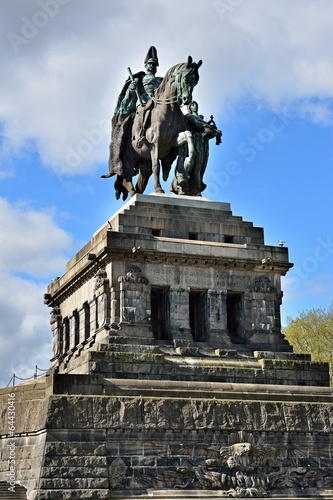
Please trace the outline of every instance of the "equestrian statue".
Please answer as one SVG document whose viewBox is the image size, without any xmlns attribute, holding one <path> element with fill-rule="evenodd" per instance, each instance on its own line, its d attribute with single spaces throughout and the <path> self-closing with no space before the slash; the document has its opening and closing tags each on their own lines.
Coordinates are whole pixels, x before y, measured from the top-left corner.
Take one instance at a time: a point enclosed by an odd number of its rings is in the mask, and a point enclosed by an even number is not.
<svg viewBox="0 0 333 500">
<path fill-rule="evenodd" d="M 143 193 L 152 173 L 154 178 L 154 188 L 157 193 L 164 193 L 160 183 L 160 163 L 162 167 L 163 181 L 167 180 L 172 164 L 176 159 L 182 146 L 182 155 L 181 164 L 177 169 L 190 173 L 195 161 L 195 151 L 192 133 L 180 106 L 192 103 L 192 90 L 199 80 L 198 70 L 202 63 L 201 59 L 197 64 L 189 55 L 187 62 L 176 65 L 169 69 L 164 78 L 155 76 L 159 63 L 155 46 L 150 48 L 144 61 L 145 71 L 133 74 L 128 67 L 129 76 L 118 98 L 112 121 L 112 125 L 109 162 L 109 173 L 101 176 L 105 178 L 116 176 L 114 184 L 116 197 L 126 199 L 128 194 Z M 177 187 L 174 179 L 171 190 L 177 193 Z M 134 187 L 132 180 L 138 174 L 136 186 Z M 187 194 L 185 189 L 179 189 L 178 194 Z M 202 188 L 198 188 L 197 196 Z"/>
</svg>

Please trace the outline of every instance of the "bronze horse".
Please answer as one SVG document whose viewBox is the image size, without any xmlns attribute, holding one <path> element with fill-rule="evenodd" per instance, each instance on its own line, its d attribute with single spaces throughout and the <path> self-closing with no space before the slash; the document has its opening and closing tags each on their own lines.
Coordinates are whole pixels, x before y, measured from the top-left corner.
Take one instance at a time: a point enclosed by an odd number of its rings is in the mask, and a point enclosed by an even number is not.
<svg viewBox="0 0 333 500">
<path fill-rule="evenodd" d="M 152 173 L 154 177 L 154 186 L 155 192 L 164 193 L 160 183 L 160 159 L 162 164 L 163 180 L 167 180 L 172 164 L 177 156 L 177 148 L 187 142 L 188 150 L 188 155 L 185 161 L 185 167 L 189 172 L 193 162 L 194 150 L 191 132 L 186 129 L 186 123 L 180 106 L 189 104 L 192 100 L 192 91 L 199 79 L 198 69 L 202 63 L 201 59 L 198 63 L 194 63 L 190 55 L 187 62 L 176 65 L 169 69 L 155 93 L 154 97 L 148 101 L 144 107 L 140 107 L 138 111 L 132 118 L 132 123 L 129 127 L 129 132 L 122 149 L 122 154 L 130 164 L 130 168 L 124 169 L 121 175 L 116 169 L 110 169 L 110 175 L 117 175 L 115 183 L 116 196 L 117 200 L 122 193 L 125 200 L 129 191 L 131 197 L 136 193 L 143 193 Z M 138 180 L 135 189 L 131 178 L 139 172 Z M 112 165 L 112 157 L 109 161 Z"/>
</svg>

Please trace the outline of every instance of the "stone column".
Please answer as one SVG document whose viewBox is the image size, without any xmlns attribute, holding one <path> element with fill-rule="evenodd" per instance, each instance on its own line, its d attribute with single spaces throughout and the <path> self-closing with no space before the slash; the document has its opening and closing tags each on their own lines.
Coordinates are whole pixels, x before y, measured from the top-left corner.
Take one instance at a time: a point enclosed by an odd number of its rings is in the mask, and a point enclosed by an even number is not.
<svg viewBox="0 0 333 500">
<path fill-rule="evenodd" d="M 190 328 L 189 299 L 190 287 L 170 287 L 170 327 L 173 339 L 174 339 L 175 345 L 187 344 L 193 341 Z"/>
<path fill-rule="evenodd" d="M 126 275 L 118 277 L 120 295 L 119 306 L 119 319 L 120 335 L 139 337 L 153 338 L 150 324 L 151 312 L 151 288 L 148 284 L 148 279 L 142 275 L 141 269 L 136 265 L 132 264 L 125 267 Z"/>
<path fill-rule="evenodd" d="M 77 310 L 75 310 L 72 315 L 69 316 L 69 329 L 70 333 L 69 344 L 69 349 L 72 350 L 78 345 L 79 341 L 79 315 Z"/>
<path fill-rule="evenodd" d="M 85 318 L 86 320 L 85 308 L 83 307 L 78 311 L 79 317 L 79 343 L 82 344 L 85 340 Z"/>
<path fill-rule="evenodd" d="M 144 324 L 148 322 L 148 310 L 150 310 L 148 296 L 150 295 L 146 285 L 138 284 L 135 286 L 129 283 L 124 282 L 120 284 L 120 321 L 126 323 Z"/>
<path fill-rule="evenodd" d="M 283 350 L 290 351 L 290 346 L 284 339 L 279 329 L 279 305 L 280 295 L 268 277 L 269 276 L 261 275 L 254 280 L 250 290 L 252 297 L 251 309 L 252 311 L 252 329 L 249 343 L 255 346 L 258 351 L 259 349 L 277 351 Z M 278 308 L 278 318 L 276 318 L 277 310 Z"/>
<path fill-rule="evenodd" d="M 94 335 L 98 326 L 97 309 L 97 304 L 95 296 L 90 302 L 89 300 L 90 314 L 90 329 L 91 335 Z"/>
<path fill-rule="evenodd" d="M 120 288 L 118 283 L 112 286 L 111 289 L 111 327 L 117 327 L 120 321 Z"/>
<path fill-rule="evenodd" d="M 104 337 L 107 337 L 110 326 L 111 319 L 110 300 L 110 291 L 109 280 L 107 277 L 107 272 L 103 269 L 99 269 L 95 276 L 94 297 L 95 295 L 95 325 L 96 323 L 95 331 L 98 335 L 98 339 L 102 341 Z"/>
<path fill-rule="evenodd" d="M 51 311 L 50 323 L 53 336 L 53 354 L 52 363 L 55 364 L 57 363 L 58 359 L 63 353 L 63 331 L 62 318 L 60 308 L 56 306 Z"/>
<path fill-rule="evenodd" d="M 208 289 L 208 313 L 209 329 L 208 342 L 211 347 L 227 348 L 231 348 L 231 342 L 228 334 L 227 325 L 227 290 L 216 290 Z"/>
</svg>

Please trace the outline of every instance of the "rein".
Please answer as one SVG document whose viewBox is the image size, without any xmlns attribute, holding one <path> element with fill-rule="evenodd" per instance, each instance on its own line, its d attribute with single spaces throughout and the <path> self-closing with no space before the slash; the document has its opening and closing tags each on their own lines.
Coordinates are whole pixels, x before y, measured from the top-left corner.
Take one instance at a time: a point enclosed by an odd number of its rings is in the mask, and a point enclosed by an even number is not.
<svg viewBox="0 0 333 500">
<path fill-rule="evenodd" d="M 151 99 L 157 104 L 170 104 L 174 103 L 178 101 L 178 95 L 175 96 L 163 99 L 160 99 L 153 96 Z"/>
<path fill-rule="evenodd" d="M 157 98 L 153 96 L 152 99 L 156 104 L 171 104 L 175 103 L 179 101 L 179 97 L 181 93 L 181 75 L 179 74 L 175 76 L 175 81 L 177 89 L 177 93 L 175 96 L 171 96 L 165 99 Z M 184 104 L 179 105 L 182 107 L 183 105 Z"/>
</svg>

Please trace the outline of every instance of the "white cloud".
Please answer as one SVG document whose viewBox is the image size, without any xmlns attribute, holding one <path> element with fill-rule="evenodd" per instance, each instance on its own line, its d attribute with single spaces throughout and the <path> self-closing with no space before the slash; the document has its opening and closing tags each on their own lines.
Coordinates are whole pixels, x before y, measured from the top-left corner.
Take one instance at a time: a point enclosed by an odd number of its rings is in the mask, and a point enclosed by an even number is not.
<svg viewBox="0 0 333 500">
<path fill-rule="evenodd" d="M 49 322 L 50 313 L 43 301 L 43 295 L 46 289 L 46 285 L 38 285 L 32 281 L 21 279 L 0 270 L 0 341 L 1 345 L 0 356 L 1 371 L 0 376 L 0 387 L 6 386 L 14 372 L 19 376 L 23 378 L 32 376 L 36 365 L 44 369 L 49 368 L 51 355 L 51 341 L 52 337 Z"/>
<path fill-rule="evenodd" d="M 333 125 L 333 109 L 332 102 L 318 100 L 320 101 L 305 102 L 301 102 L 298 109 L 301 117 L 311 120 L 313 123 L 323 125 Z"/>
<path fill-rule="evenodd" d="M 1 376 L 0 385 L 6 385 L 13 372 L 22 377 L 32 376 L 36 363 L 39 367 L 48 368 L 51 355 L 51 331 L 49 323 L 50 312 L 43 302 L 43 295 L 46 291 L 46 283 L 40 283 L 24 277 L 28 275 L 49 280 L 53 274 L 64 268 L 67 258 L 65 252 L 72 248 L 72 238 L 56 224 L 55 215 L 50 211 L 37 211 L 26 205 L 20 204 L 13 206 L 4 199 L 0 198 L 0 342 L 1 346 L 0 355 Z"/>
<path fill-rule="evenodd" d="M 323 98 L 332 97 L 333 79 L 333 61 L 323 59 L 319 59 L 312 61 L 301 59 L 295 65 L 295 71 L 298 76 L 298 83 L 299 89 L 302 95 L 313 95 L 313 90 L 316 89 L 316 96 Z"/>
<path fill-rule="evenodd" d="M 333 61 L 331 50 L 333 35 L 330 21 L 333 15 L 332 1 L 293 0 L 292 4 L 285 0 L 257 0 L 234 2 L 216 0 L 204 3 L 200 0 L 164 1 L 117 2 L 113 0 L 101 0 L 97 3 L 74 0 L 58 3 L 57 14 L 49 17 L 45 25 L 37 29 L 35 34 L 14 49 L 8 33 L 24 34 L 26 20 L 36 24 L 36 13 L 42 11 L 46 2 L 12 0 L 1 4 L 2 31 L 7 42 L 1 49 L 3 76 L 0 85 L 0 118 L 5 124 L 3 132 L 6 148 L 22 147 L 26 140 L 33 139 L 44 164 L 62 174 L 80 174 L 96 169 L 99 163 L 107 163 L 107 150 L 109 139 L 108 125 L 116 98 L 127 75 L 127 67 L 131 66 L 134 71 L 143 69 L 143 60 L 149 45 L 157 45 L 160 61 L 160 74 L 164 74 L 170 66 L 184 60 L 190 54 L 197 60 L 202 57 L 204 64 L 200 71 L 201 79 L 194 93 L 204 114 L 225 114 L 233 111 L 244 98 L 253 98 L 271 107 L 306 99 L 309 107 L 313 98 L 321 97 L 321 112 L 306 115 L 308 119 L 332 124 L 331 114 L 325 99 L 332 97 Z M 218 6 L 223 4 L 230 7 L 222 17 Z"/>
<path fill-rule="evenodd" d="M 328 308 L 332 302 L 332 283 L 333 277 L 332 273 L 322 274 L 314 274 L 301 281 L 298 276 L 293 275 L 291 270 L 286 277 L 282 277 L 282 288 L 284 292 L 281 314 L 282 323 L 285 327 L 288 317 L 294 318 L 298 317 L 301 312 L 321 307 Z"/>
<path fill-rule="evenodd" d="M 328 301 L 326 300 L 332 301 L 332 286 L 333 276 L 330 274 L 318 274 L 308 275 L 302 280 L 298 274 L 295 274 L 292 269 L 287 276 L 282 278 L 282 287 L 284 291 L 284 302 L 291 302 L 295 300 L 304 300 L 308 299 L 313 301 L 317 300 Z"/>
<path fill-rule="evenodd" d="M 43 212 L 34 210 L 28 206 L 21 204 L 14 206 L 4 199 L 0 197 L 0 268 L 7 271 L 20 272 L 38 277 L 44 277 L 57 272 L 57 270 L 62 269 L 67 259 L 65 251 L 72 249 L 72 241 L 70 236 L 56 224 L 52 210 Z"/>
</svg>

